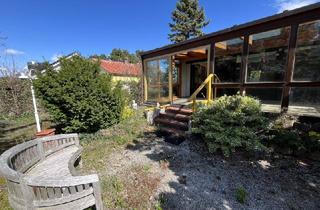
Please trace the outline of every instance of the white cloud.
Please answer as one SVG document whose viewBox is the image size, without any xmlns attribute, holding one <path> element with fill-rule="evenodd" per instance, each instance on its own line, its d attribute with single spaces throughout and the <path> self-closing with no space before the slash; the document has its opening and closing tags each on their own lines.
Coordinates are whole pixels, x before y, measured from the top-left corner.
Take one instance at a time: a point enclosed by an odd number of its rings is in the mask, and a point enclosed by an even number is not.
<svg viewBox="0 0 320 210">
<path fill-rule="evenodd" d="M 11 48 L 7 49 L 4 50 L 4 54 L 11 55 L 19 55 L 26 54 L 22 51 L 21 51 L 14 49 L 9 49 Z"/>
<path fill-rule="evenodd" d="M 60 58 L 64 56 L 60 53 L 56 53 L 51 57 L 51 61 L 54 62 L 58 60 Z"/>
<path fill-rule="evenodd" d="M 291 10 L 302 7 L 308 5 L 318 2 L 320 1 L 318 0 L 275 0 L 275 4 L 274 5 L 278 10 L 279 13 L 284 11 L 287 10 Z"/>
</svg>

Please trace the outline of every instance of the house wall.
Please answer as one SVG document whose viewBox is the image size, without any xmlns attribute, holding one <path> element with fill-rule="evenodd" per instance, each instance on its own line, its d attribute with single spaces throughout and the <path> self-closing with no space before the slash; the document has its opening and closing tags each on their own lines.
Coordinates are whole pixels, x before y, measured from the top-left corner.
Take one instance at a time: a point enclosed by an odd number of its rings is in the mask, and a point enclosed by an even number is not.
<svg viewBox="0 0 320 210">
<path fill-rule="evenodd" d="M 112 76 L 112 81 L 114 82 L 121 81 L 125 82 L 134 81 L 138 82 L 140 79 L 140 77 L 133 77 L 119 76 Z"/>
</svg>

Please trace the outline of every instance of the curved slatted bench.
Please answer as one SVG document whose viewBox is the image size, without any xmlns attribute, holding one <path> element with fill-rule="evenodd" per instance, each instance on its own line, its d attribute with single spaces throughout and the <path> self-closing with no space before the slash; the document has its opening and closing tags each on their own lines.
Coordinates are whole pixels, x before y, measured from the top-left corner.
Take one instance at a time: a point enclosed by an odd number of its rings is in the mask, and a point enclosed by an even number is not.
<svg viewBox="0 0 320 210">
<path fill-rule="evenodd" d="M 81 176 L 76 172 L 74 166 L 80 164 L 82 147 L 79 144 L 79 139 L 77 134 L 63 134 L 35 139 L 15 146 L 3 153 L 0 157 L 0 175 L 6 178 L 9 195 L 9 201 L 11 206 L 15 209 L 40 209 L 38 210 L 83 209 L 95 205 L 96 209 L 103 209 L 102 204 L 99 180 L 97 174 Z"/>
</svg>

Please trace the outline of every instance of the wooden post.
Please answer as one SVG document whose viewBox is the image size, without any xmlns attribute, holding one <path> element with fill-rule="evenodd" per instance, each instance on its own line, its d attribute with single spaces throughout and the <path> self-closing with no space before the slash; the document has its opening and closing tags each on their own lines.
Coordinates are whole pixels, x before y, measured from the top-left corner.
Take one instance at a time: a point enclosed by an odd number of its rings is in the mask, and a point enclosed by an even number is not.
<svg viewBox="0 0 320 210">
<path fill-rule="evenodd" d="M 169 59 L 169 64 L 170 62 L 169 69 L 169 73 L 168 75 L 169 79 L 168 77 L 169 83 L 169 96 L 170 104 L 174 103 L 173 102 L 173 82 L 172 73 L 174 66 L 175 68 L 174 56 L 171 56 Z"/>
<path fill-rule="evenodd" d="M 33 191 L 31 189 L 26 183 L 24 179 L 25 175 L 22 175 L 20 178 L 20 183 L 21 191 L 23 195 L 25 204 L 25 209 L 30 210 L 36 209 L 35 208 L 33 204 Z"/>
<path fill-rule="evenodd" d="M 40 158 L 42 161 L 45 157 L 44 148 L 43 150 L 43 145 L 42 141 L 38 140 L 37 145 L 37 149 L 39 153 Z"/>
<path fill-rule="evenodd" d="M 290 36 L 289 43 L 288 52 L 286 69 L 285 74 L 285 82 L 282 93 L 281 110 L 281 112 L 286 112 L 288 109 L 289 103 L 290 89 L 289 85 L 292 79 L 294 66 L 295 60 L 295 54 L 296 42 L 298 30 L 298 24 L 296 24 L 291 26 Z"/>
<path fill-rule="evenodd" d="M 103 209 L 103 205 L 101 197 L 101 192 L 100 183 L 98 182 L 94 182 L 93 184 L 93 188 L 95 200 L 96 209 L 98 210 L 102 210 Z"/>
<path fill-rule="evenodd" d="M 246 77 L 248 62 L 249 44 L 249 39 L 250 35 L 246 35 L 244 38 L 243 49 L 241 60 L 242 60 L 241 64 L 240 75 L 240 95 L 244 95 L 245 93 L 245 86 L 244 88 L 246 81 Z"/>
<path fill-rule="evenodd" d="M 143 81 L 144 97 L 144 101 L 147 101 L 148 98 L 147 93 L 148 93 L 147 90 L 148 86 L 147 88 L 147 70 L 146 66 L 148 65 L 145 65 L 145 61 L 142 62 L 143 77 Z"/>
<path fill-rule="evenodd" d="M 211 44 L 209 48 L 207 48 L 207 78 L 210 74 L 211 72 L 211 46 Z M 207 100 L 208 102 L 211 98 L 211 94 L 212 80 L 210 79 L 207 85 Z"/>
<path fill-rule="evenodd" d="M 209 81 L 208 84 L 209 82 L 208 91 L 208 105 L 209 103 L 212 98 L 212 77 L 210 77 Z"/>
</svg>

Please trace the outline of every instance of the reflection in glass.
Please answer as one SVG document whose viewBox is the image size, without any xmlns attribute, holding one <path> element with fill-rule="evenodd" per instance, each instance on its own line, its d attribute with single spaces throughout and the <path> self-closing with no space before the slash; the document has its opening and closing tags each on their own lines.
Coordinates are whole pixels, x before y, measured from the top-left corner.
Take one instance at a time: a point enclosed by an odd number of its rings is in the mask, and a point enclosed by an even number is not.
<svg viewBox="0 0 320 210">
<path fill-rule="evenodd" d="M 169 101 L 169 89 L 168 85 L 169 75 L 169 59 L 164 58 L 166 59 L 161 59 L 150 61 L 149 60 L 146 64 L 147 88 L 147 100 L 161 103 L 165 103 Z"/>
<path fill-rule="evenodd" d="M 216 88 L 216 97 L 220 97 L 225 95 L 229 96 L 236 95 L 238 93 L 239 93 L 240 90 L 237 88 Z"/>
<path fill-rule="evenodd" d="M 320 87 L 306 87 L 308 88 L 300 87 L 293 87 L 295 88 L 291 88 L 289 102 L 289 110 L 288 108 L 289 113 L 295 114 L 299 114 L 315 116 L 320 116 Z"/>
<path fill-rule="evenodd" d="M 290 95 L 290 105 L 299 106 L 320 106 L 320 87 L 309 87 L 305 88 L 295 87 L 293 88 L 291 88 Z"/>
<path fill-rule="evenodd" d="M 246 81 L 249 82 L 272 82 L 283 81 L 284 77 L 288 48 L 289 37 L 290 33 L 290 27 L 286 27 L 251 35 L 249 37 L 249 52 L 248 59 L 247 76 Z"/>
<path fill-rule="evenodd" d="M 246 88 L 246 95 L 251 96 L 258 98 L 261 102 L 261 103 L 266 104 L 281 105 L 282 93 L 282 88 Z"/>
<path fill-rule="evenodd" d="M 320 20 L 316 21 L 302 24 L 299 25 L 297 37 L 297 42 L 295 58 L 295 65 L 293 77 L 293 80 L 300 81 L 320 81 Z"/>
<path fill-rule="evenodd" d="M 156 61 L 149 61 L 146 66 L 147 72 L 147 83 L 150 84 L 157 84 L 159 80 L 158 77 L 158 62 Z"/>
<path fill-rule="evenodd" d="M 239 38 L 234 38 L 236 39 L 233 39 L 221 42 L 215 43 L 215 64 L 214 73 L 220 78 L 221 82 L 235 83 L 240 81 L 241 58 L 242 54 L 243 44 L 243 39 Z"/>
</svg>

